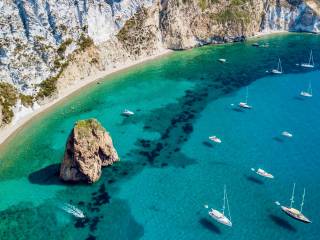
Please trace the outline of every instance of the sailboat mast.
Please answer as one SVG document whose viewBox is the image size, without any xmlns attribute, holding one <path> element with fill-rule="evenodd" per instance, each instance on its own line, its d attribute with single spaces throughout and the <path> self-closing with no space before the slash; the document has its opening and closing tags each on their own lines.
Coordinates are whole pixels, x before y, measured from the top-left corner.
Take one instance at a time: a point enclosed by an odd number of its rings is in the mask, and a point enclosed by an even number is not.
<svg viewBox="0 0 320 240">
<path fill-rule="evenodd" d="M 248 86 L 246 89 L 246 98 L 245 103 L 248 103 Z"/>
<path fill-rule="evenodd" d="M 294 182 L 293 189 L 291 199 L 290 198 L 291 204 L 290 202 L 290 207 L 291 209 L 294 202 L 294 198 L 295 188 L 295 184 Z"/>
<path fill-rule="evenodd" d="M 305 187 L 304 190 L 302 198 L 302 201 L 300 207 L 300 211 L 302 214 L 303 204 L 304 206 L 305 192 Z"/>
<path fill-rule="evenodd" d="M 310 79 L 309 84 L 308 92 L 312 95 L 312 90 L 311 81 Z"/>
<path fill-rule="evenodd" d="M 222 214 L 224 215 L 225 208 L 226 194 L 226 187 L 224 184 L 224 194 L 223 201 Z"/>
<path fill-rule="evenodd" d="M 230 206 L 229 208 L 229 203 L 227 195 L 227 194 L 226 192 L 226 196 L 227 208 L 228 212 L 229 220 L 232 221 L 231 217 Z"/>
<path fill-rule="evenodd" d="M 278 66 L 279 64 L 278 68 L 281 73 L 282 73 L 282 68 L 281 59 L 279 57 L 279 62 Z"/>
<path fill-rule="evenodd" d="M 315 65 L 314 64 L 313 57 L 313 53 L 311 49 L 309 60 L 309 65 Z M 313 64 L 311 64 L 311 63 L 312 63 Z"/>
</svg>

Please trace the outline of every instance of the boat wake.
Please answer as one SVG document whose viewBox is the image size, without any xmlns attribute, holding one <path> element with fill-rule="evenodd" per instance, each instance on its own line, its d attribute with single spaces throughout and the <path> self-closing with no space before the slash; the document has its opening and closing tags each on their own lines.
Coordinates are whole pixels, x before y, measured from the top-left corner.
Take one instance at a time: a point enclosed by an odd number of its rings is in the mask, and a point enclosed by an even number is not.
<svg viewBox="0 0 320 240">
<path fill-rule="evenodd" d="M 66 212 L 78 218 L 84 218 L 85 216 L 83 212 L 83 211 L 72 205 L 67 203 L 66 203 L 64 204 L 63 205 L 59 207 Z"/>
</svg>

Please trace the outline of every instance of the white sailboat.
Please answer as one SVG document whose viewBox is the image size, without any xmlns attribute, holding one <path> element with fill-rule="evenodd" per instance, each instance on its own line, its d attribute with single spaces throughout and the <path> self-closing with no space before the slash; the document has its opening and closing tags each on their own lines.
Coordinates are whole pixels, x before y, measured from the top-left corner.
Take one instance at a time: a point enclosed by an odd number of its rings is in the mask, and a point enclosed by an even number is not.
<svg viewBox="0 0 320 240">
<path fill-rule="evenodd" d="M 226 191 L 226 187 L 224 184 L 224 194 L 223 203 L 222 212 L 219 211 L 212 208 L 211 209 L 208 213 L 210 216 L 218 222 L 227 226 L 231 227 L 232 225 L 230 211 L 227 194 Z M 225 216 L 225 208 L 227 204 L 228 217 Z"/>
<path fill-rule="evenodd" d="M 311 223 L 311 222 L 307 217 L 302 214 L 303 204 L 304 206 L 305 192 L 305 187 L 302 197 L 302 201 L 300 205 L 300 210 L 293 208 L 294 199 L 295 189 L 295 184 L 294 182 L 292 194 L 290 201 L 290 207 L 282 206 L 281 207 L 282 211 L 283 211 L 288 215 L 293 218 L 304 223 Z"/>
<path fill-rule="evenodd" d="M 245 102 L 240 102 L 238 105 L 239 107 L 247 109 L 251 109 L 253 107 L 249 105 L 248 104 L 248 86 L 246 89 L 246 97 Z"/>
<path fill-rule="evenodd" d="M 251 168 L 252 171 L 261 176 L 264 177 L 272 179 L 275 177 L 273 175 L 260 168 L 259 167 L 256 171 L 254 168 Z"/>
<path fill-rule="evenodd" d="M 309 84 L 307 91 L 301 91 L 300 94 L 301 96 L 306 97 L 312 97 L 313 95 L 312 94 L 312 90 L 311 81 L 310 79 Z"/>
<path fill-rule="evenodd" d="M 280 58 L 279 59 L 277 69 L 273 69 L 272 72 L 274 74 L 282 74 L 283 73 L 282 66 Z"/>
<path fill-rule="evenodd" d="M 301 66 L 307 68 L 314 68 L 314 63 L 313 54 L 312 50 L 311 50 L 309 58 L 309 62 L 307 63 L 302 63 Z"/>
</svg>

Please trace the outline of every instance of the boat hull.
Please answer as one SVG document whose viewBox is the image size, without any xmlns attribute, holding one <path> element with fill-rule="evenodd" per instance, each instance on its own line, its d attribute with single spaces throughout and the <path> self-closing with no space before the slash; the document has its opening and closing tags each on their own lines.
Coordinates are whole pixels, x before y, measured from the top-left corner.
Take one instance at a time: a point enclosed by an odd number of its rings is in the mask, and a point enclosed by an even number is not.
<svg viewBox="0 0 320 240">
<path fill-rule="evenodd" d="M 282 72 L 278 70 L 274 69 L 272 71 L 273 74 L 282 74 Z"/>
<path fill-rule="evenodd" d="M 314 68 L 314 65 L 308 64 L 301 64 L 301 67 L 310 68 Z"/>
<path fill-rule="evenodd" d="M 286 213 L 289 216 L 294 219 L 304 223 L 311 223 L 311 221 L 301 213 L 297 210 L 293 208 L 289 208 L 284 206 L 281 206 L 282 211 Z"/>
<path fill-rule="evenodd" d="M 209 214 L 213 219 L 222 224 L 227 226 L 232 227 L 232 222 L 226 217 L 221 213 L 219 211 L 212 209 L 209 213 Z"/>
<path fill-rule="evenodd" d="M 238 106 L 242 108 L 249 109 L 253 108 L 252 107 L 245 103 L 241 103 L 243 102 L 239 103 L 239 105 Z"/>
</svg>

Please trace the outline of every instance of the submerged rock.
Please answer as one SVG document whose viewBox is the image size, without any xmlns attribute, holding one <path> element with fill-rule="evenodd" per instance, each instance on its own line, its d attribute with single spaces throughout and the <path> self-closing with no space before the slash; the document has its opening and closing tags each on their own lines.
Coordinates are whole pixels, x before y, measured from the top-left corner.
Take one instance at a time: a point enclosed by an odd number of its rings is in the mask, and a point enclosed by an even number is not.
<svg viewBox="0 0 320 240">
<path fill-rule="evenodd" d="M 111 137 L 96 119 L 89 119 L 87 120 L 81 120 L 76 123 L 68 138 L 63 161 L 60 168 L 60 178 L 65 181 L 79 182 L 80 181 L 90 183 L 96 182 L 101 177 L 101 167 L 111 165 L 120 159 L 113 145 Z"/>
</svg>

